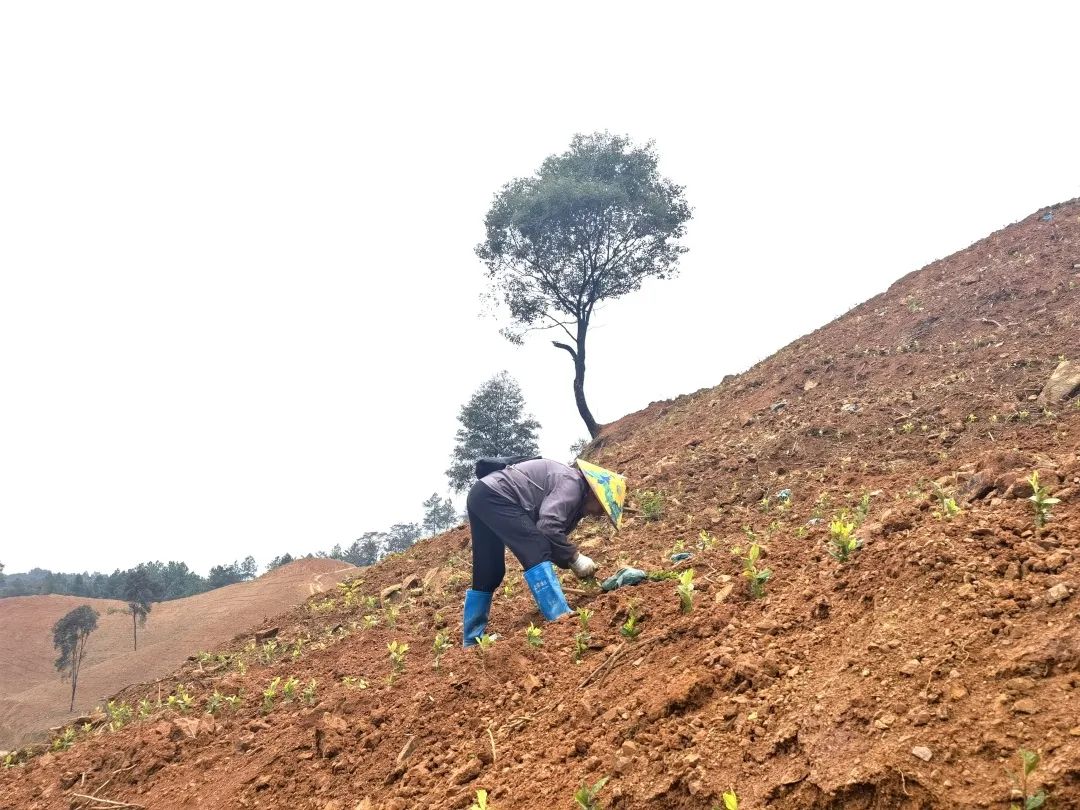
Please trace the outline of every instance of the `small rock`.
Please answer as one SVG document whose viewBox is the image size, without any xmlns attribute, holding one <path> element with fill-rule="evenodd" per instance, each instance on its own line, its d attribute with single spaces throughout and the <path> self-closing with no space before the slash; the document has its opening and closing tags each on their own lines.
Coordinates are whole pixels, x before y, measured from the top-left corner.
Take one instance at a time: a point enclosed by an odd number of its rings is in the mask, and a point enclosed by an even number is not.
<svg viewBox="0 0 1080 810">
<path fill-rule="evenodd" d="M 1069 361 L 1062 361 L 1051 375 L 1037 401 L 1043 404 L 1053 404 L 1063 402 L 1080 395 L 1080 363 Z"/>
<path fill-rule="evenodd" d="M 380 593 L 380 597 L 382 600 L 386 600 L 401 592 L 402 588 L 402 584 L 394 584 L 383 589 Z"/>
<path fill-rule="evenodd" d="M 903 674 L 909 676 L 913 676 L 919 669 L 921 665 L 917 659 L 910 659 L 903 664 L 898 670 Z"/>
<path fill-rule="evenodd" d="M 722 603 L 732 594 L 734 587 L 734 583 L 727 583 L 720 588 L 716 593 L 714 597 L 715 603 Z"/>
<path fill-rule="evenodd" d="M 478 758 L 474 757 L 452 774 L 451 779 L 455 784 L 464 784 L 473 780 L 481 774 L 483 767 L 483 762 Z"/>
<path fill-rule="evenodd" d="M 894 714 L 888 713 L 883 715 L 874 721 L 874 725 L 877 729 L 884 730 L 890 729 L 896 721 L 897 717 Z"/>
<path fill-rule="evenodd" d="M 912 711 L 910 714 L 912 724 L 917 727 L 927 725 L 931 719 L 931 715 L 929 711 L 920 708 Z"/>
<path fill-rule="evenodd" d="M 415 748 L 416 744 L 416 738 L 415 735 L 409 737 L 397 756 L 396 762 L 400 765 L 411 755 Z"/>
<path fill-rule="evenodd" d="M 1014 712 L 1026 714 L 1033 714 L 1037 713 L 1038 709 L 1034 701 L 1028 698 L 1022 698 L 1013 704 L 1012 709 Z"/>
<path fill-rule="evenodd" d="M 1067 600 L 1070 596 L 1068 588 L 1063 584 L 1060 583 L 1048 589 L 1045 597 L 1047 604 L 1052 605 Z"/>
<path fill-rule="evenodd" d="M 840 407 L 840 411 L 844 413 L 856 413 L 858 410 L 858 405 L 851 403 L 846 403 Z"/>
<path fill-rule="evenodd" d="M 1070 736 L 1076 737 L 1080 737 L 1080 725 L 1071 728 L 1069 731 Z"/>
<path fill-rule="evenodd" d="M 949 689 L 949 698 L 954 701 L 960 700 L 967 696 L 968 692 L 964 686 L 960 684 L 954 684 Z"/>
<path fill-rule="evenodd" d="M 929 762 L 933 755 L 931 750 L 924 746 L 917 746 L 911 749 L 912 754 L 925 762 Z"/>
</svg>

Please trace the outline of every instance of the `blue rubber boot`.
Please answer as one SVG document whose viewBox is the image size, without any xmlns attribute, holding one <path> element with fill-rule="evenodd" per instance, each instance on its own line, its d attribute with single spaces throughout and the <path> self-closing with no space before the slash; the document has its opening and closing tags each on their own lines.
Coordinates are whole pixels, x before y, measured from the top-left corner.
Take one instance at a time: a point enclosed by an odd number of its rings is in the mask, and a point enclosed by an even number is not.
<svg viewBox="0 0 1080 810">
<path fill-rule="evenodd" d="M 478 637 L 485 632 L 491 606 L 493 594 L 489 592 L 485 592 L 468 589 L 466 593 L 463 617 L 463 625 L 464 647 L 470 647 L 476 645 Z"/>
<path fill-rule="evenodd" d="M 530 589 L 536 603 L 547 620 L 551 621 L 571 612 L 558 579 L 554 571 L 553 564 L 549 561 L 545 561 L 525 571 L 524 578 Z"/>
</svg>

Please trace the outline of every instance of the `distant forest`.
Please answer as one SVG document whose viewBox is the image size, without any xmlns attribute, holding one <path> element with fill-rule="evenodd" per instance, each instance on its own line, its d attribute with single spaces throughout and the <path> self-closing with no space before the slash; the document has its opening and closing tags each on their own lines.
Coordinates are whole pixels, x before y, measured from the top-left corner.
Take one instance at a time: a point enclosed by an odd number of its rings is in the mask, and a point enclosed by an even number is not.
<svg viewBox="0 0 1080 810">
<path fill-rule="evenodd" d="M 110 574 L 96 572 L 64 573 L 38 568 L 22 573 L 5 574 L 0 565 L 0 598 L 29 595 L 56 594 L 127 601 L 124 595 L 127 582 L 134 576 L 145 574 L 152 584 L 153 601 L 164 601 L 186 597 L 255 578 L 258 574 L 258 565 L 251 555 L 240 561 L 214 566 L 205 577 L 193 571 L 183 562 L 147 562 L 123 571 L 118 569 Z M 367 532 L 347 547 L 336 545 L 328 552 L 322 551 L 297 557 L 287 553 L 274 558 L 267 566 L 268 571 L 297 559 L 310 558 L 331 558 L 359 566 L 371 565 L 388 554 L 401 552 L 412 546 L 423 534 L 417 523 L 403 523 L 392 526 L 387 532 Z"/>
</svg>

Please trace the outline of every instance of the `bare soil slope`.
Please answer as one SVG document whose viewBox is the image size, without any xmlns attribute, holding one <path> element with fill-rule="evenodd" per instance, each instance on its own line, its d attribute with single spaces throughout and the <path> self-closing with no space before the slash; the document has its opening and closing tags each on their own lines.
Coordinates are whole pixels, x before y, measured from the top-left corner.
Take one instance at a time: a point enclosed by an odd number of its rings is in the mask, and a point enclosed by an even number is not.
<svg viewBox="0 0 1080 810">
<path fill-rule="evenodd" d="M 162 677 L 179 667 L 189 655 L 218 646 L 268 616 L 276 615 L 315 593 L 330 589 L 354 568 L 334 559 L 301 560 L 270 572 L 257 579 L 187 598 L 155 604 L 145 627 L 139 629 L 138 651 L 133 650 L 131 617 L 109 612 L 127 607 L 120 601 L 54 595 L 0 598 L 0 749 L 10 749 L 36 738 L 43 739 L 48 728 L 60 725 L 94 707 L 127 684 Z M 98 629 L 91 636 L 79 682 L 74 713 L 66 712 L 70 699 L 70 683 L 62 683 L 53 665 L 57 653 L 52 646 L 52 625 L 68 611 L 87 603 L 100 613 Z"/>
<path fill-rule="evenodd" d="M 277 647 L 268 652 L 238 640 L 214 673 L 186 663 L 169 681 L 194 704 L 186 710 L 166 706 L 116 732 L 97 725 L 66 751 L 35 756 L 0 774 L 0 806 L 26 808 L 105 807 L 81 794 L 142 807 L 369 809 L 466 808 L 481 787 L 493 808 L 569 808 L 578 786 L 611 776 L 599 797 L 605 808 L 712 808 L 727 788 L 737 790 L 743 808 L 1006 808 L 1014 797 L 1007 772 L 1021 746 L 1043 752 L 1034 781 L 1050 793 L 1049 808 L 1080 808 L 1080 409 L 1077 398 L 1042 405 L 1035 400 L 1062 357 L 1080 357 L 1080 205 L 1074 200 L 1041 212 L 902 279 L 886 292 L 720 386 L 650 407 L 608 426 L 587 457 L 628 474 L 636 503 L 645 489 L 663 493 L 663 513 L 654 521 L 636 513 L 617 537 L 599 525 L 582 526 L 577 540 L 610 573 L 625 563 L 649 570 L 694 567 L 693 612 L 682 613 L 672 581 L 652 582 L 608 593 L 566 581 L 571 604 L 592 610 L 588 651 L 572 661 L 576 618 L 543 625 L 543 647 L 527 648 L 523 630 L 540 619 L 513 563 L 510 592 L 497 595 L 490 629 L 502 636 L 487 653 L 451 648 L 434 669 L 433 639 L 442 627 L 460 644 L 460 608 L 469 575 L 467 530 L 456 529 L 360 573 L 350 596 L 321 597 L 277 620 Z M 857 533 L 864 546 L 842 565 L 827 553 L 827 523 L 843 510 L 853 514 L 866 494 L 866 515 Z M 771 575 L 763 598 L 752 598 L 731 547 L 746 546 L 748 531 L 762 543 Z M 1034 470 L 1061 501 L 1044 531 L 1036 533 L 1024 478 Z M 394 677 L 387 644 L 408 643 L 403 671 Z M 618 632 L 632 603 L 642 632 L 634 641 Z M 155 696 L 145 684 L 124 690 L 122 701 Z M 669 555 L 681 545 L 695 555 L 674 567 Z M 944 497 L 954 497 L 962 512 L 946 518 Z M 236 696 L 236 708 L 216 707 L 216 695 Z M 776 492 L 791 490 L 791 507 L 779 508 Z"/>
</svg>

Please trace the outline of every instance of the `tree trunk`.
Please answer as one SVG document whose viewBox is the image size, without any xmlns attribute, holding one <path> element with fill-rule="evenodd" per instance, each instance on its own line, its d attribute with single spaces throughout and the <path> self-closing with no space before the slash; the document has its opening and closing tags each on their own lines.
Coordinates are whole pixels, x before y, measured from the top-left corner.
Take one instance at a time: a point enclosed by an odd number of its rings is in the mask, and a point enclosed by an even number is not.
<svg viewBox="0 0 1080 810">
<path fill-rule="evenodd" d="M 69 708 L 69 712 L 73 711 L 77 680 L 77 675 L 73 670 L 71 679 L 72 681 L 72 685 L 71 700 Z"/>
<path fill-rule="evenodd" d="M 137 632 L 136 613 L 134 609 L 132 610 L 133 624 L 133 636 L 134 650 L 137 651 Z"/>
<path fill-rule="evenodd" d="M 585 366 L 583 352 L 583 346 L 581 346 L 575 359 L 575 376 L 573 386 L 576 404 L 580 415 L 585 423 L 591 438 L 595 439 L 601 430 L 587 404 L 584 391 Z"/>
<path fill-rule="evenodd" d="M 555 341 L 552 342 L 555 347 L 560 348 L 568 352 L 574 360 L 575 374 L 573 386 L 575 399 L 579 414 L 585 423 L 591 438 L 595 439 L 600 431 L 600 427 L 593 416 L 587 404 L 584 391 L 585 365 L 585 339 L 587 331 L 587 324 L 579 321 L 575 343 L 576 349 L 566 344 Z"/>
</svg>

